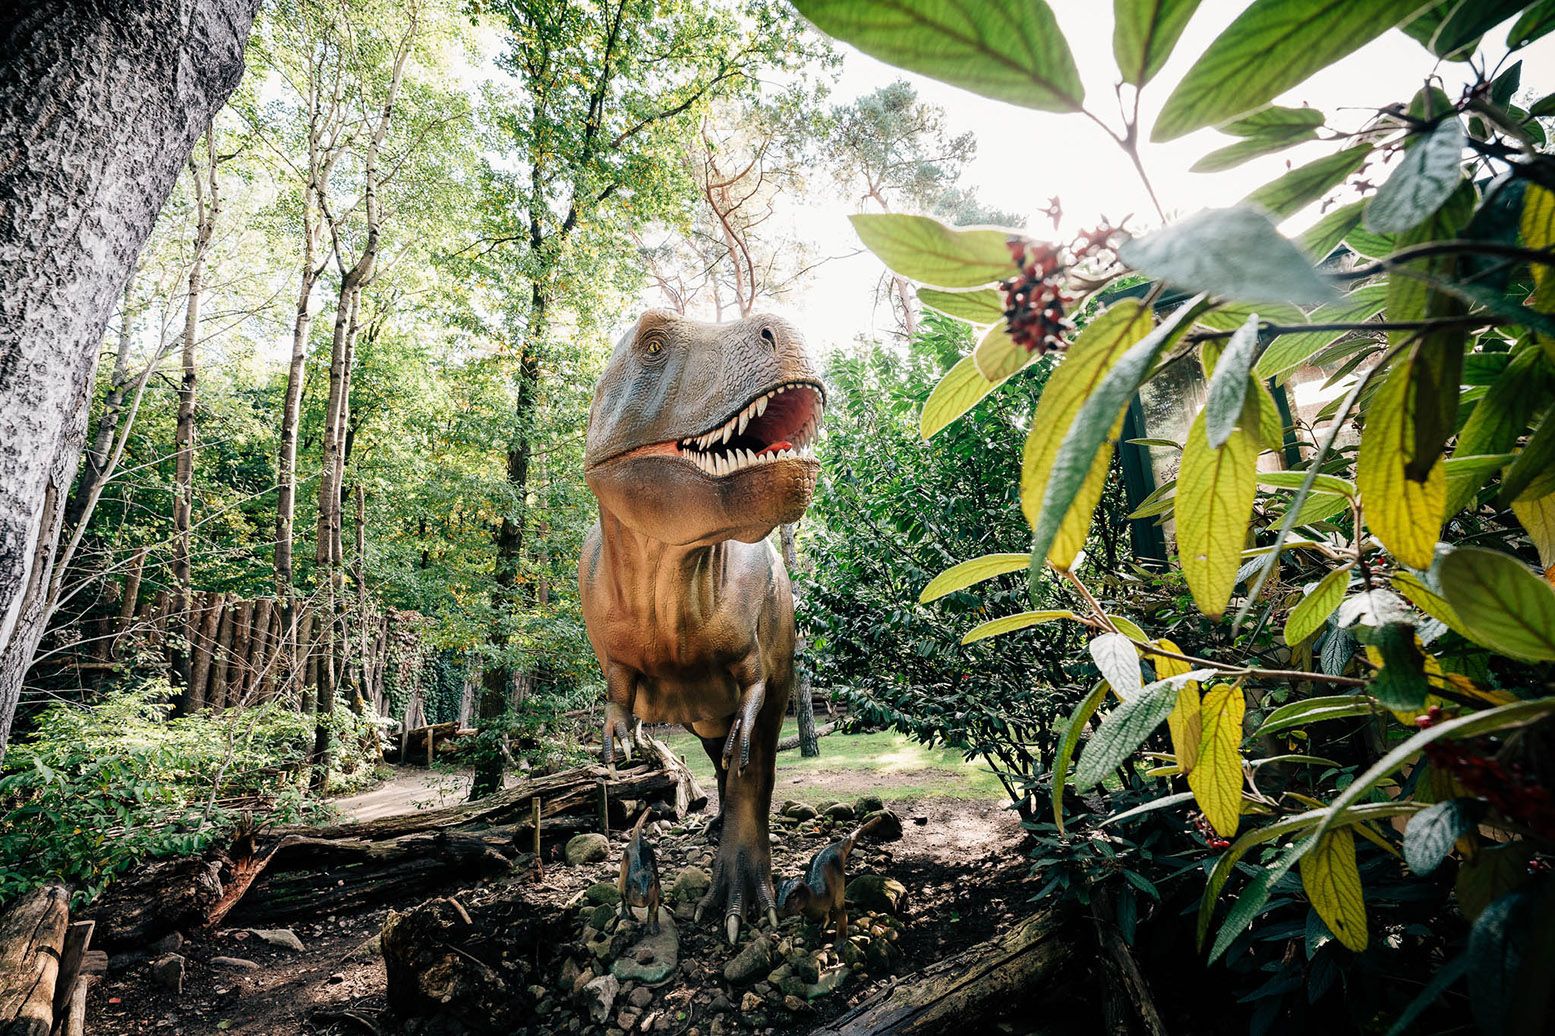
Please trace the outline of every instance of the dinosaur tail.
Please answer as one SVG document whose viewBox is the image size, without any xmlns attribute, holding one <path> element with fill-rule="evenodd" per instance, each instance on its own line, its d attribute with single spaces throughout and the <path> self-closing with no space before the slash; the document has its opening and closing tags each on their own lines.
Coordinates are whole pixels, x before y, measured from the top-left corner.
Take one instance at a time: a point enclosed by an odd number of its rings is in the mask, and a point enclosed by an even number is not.
<svg viewBox="0 0 1555 1036">
<path fill-rule="evenodd" d="M 634 840 L 638 838 L 645 823 L 652 811 L 652 806 L 645 806 L 645 807 L 630 831 L 630 838 Z"/>
<path fill-rule="evenodd" d="M 858 838 L 872 828 L 884 818 L 880 816 L 876 816 L 857 827 L 844 838 L 838 845 L 840 860 L 845 864 Z"/>
</svg>

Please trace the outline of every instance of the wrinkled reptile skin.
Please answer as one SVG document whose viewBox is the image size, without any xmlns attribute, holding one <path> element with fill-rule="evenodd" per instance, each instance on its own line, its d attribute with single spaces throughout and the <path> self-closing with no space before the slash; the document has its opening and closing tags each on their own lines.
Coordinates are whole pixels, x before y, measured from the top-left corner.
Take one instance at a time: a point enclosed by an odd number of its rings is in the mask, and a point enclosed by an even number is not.
<svg viewBox="0 0 1555 1036">
<path fill-rule="evenodd" d="M 579 567 L 582 606 L 589 636 L 607 683 L 604 759 L 612 762 L 615 740 L 630 746 L 632 720 L 683 724 L 697 734 L 715 765 L 720 796 L 719 843 L 711 889 L 697 912 L 721 906 L 731 941 L 748 910 L 772 914 L 773 899 L 768 826 L 777 740 L 793 682 L 794 622 L 790 579 L 767 538 L 778 525 L 798 520 L 810 500 L 819 468 L 812 458 L 783 456 L 778 448 L 819 426 L 822 391 L 796 331 L 780 318 L 754 317 L 729 324 L 708 324 L 650 310 L 618 344 L 595 390 L 586 437 L 586 480 L 599 501 L 599 522 L 587 537 Z M 722 475 L 701 468 L 684 442 L 720 427 L 758 399 L 768 408 L 722 450 L 746 443 L 764 462 Z"/>
</svg>

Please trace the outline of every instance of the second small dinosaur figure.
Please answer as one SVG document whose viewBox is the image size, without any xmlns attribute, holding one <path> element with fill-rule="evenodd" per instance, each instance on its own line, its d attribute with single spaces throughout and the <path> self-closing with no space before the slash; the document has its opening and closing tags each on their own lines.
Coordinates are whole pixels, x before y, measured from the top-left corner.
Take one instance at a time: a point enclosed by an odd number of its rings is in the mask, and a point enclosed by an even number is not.
<svg viewBox="0 0 1555 1036">
<path fill-rule="evenodd" d="M 660 929 L 659 914 L 661 891 L 654 845 L 643 838 L 642 829 L 651 809 L 645 809 L 633 827 L 622 857 L 618 887 L 620 894 L 620 918 L 629 918 L 632 906 L 646 908 L 650 934 L 658 934 Z"/>
<path fill-rule="evenodd" d="M 847 917 L 845 901 L 846 878 L 845 873 L 846 863 L 858 838 L 882 818 L 875 817 L 857 828 L 845 837 L 824 847 L 814 856 L 804 877 L 786 880 L 779 888 L 777 909 L 781 917 L 802 915 L 812 923 L 821 923 L 822 929 L 835 924 L 835 945 L 841 946 L 847 937 Z"/>
</svg>

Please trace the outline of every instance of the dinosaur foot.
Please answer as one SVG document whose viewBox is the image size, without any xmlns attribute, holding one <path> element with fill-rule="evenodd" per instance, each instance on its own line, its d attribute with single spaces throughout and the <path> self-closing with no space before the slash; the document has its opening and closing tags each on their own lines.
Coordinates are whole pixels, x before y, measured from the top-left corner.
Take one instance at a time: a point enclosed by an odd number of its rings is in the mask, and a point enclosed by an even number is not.
<svg viewBox="0 0 1555 1036">
<path fill-rule="evenodd" d="M 724 822 L 724 815 L 721 809 L 705 826 L 703 832 L 705 839 L 710 842 L 718 842 L 720 838 Z"/>
<path fill-rule="evenodd" d="M 775 929 L 777 922 L 768 855 L 762 852 L 760 863 L 755 858 L 755 854 L 732 843 L 721 847 L 714 866 L 713 880 L 708 892 L 697 905 L 694 917 L 698 921 L 721 907 L 724 915 L 724 932 L 731 945 L 737 943 L 740 929 L 748 910 L 754 908 L 759 914 L 764 912 L 771 926 Z"/>
</svg>

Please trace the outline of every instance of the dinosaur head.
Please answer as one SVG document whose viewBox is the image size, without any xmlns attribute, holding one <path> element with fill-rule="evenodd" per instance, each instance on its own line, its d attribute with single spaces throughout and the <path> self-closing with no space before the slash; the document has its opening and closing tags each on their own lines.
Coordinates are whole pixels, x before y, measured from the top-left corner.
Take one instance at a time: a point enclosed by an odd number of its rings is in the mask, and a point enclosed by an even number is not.
<svg viewBox="0 0 1555 1036">
<path fill-rule="evenodd" d="M 648 312 L 620 339 L 595 390 L 587 430 L 585 457 L 586 479 L 604 509 L 639 534 L 671 544 L 713 543 L 729 539 L 757 542 L 779 525 L 798 521 L 811 499 L 819 469 L 812 450 L 824 409 L 824 388 L 811 367 L 798 331 L 780 318 L 760 316 L 723 324 L 698 322 L 657 310 Z"/>
<path fill-rule="evenodd" d="M 777 890 L 776 906 L 779 916 L 784 918 L 802 914 L 808 910 L 814 898 L 814 893 L 802 878 L 790 878 L 780 883 Z"/>
</svg>

